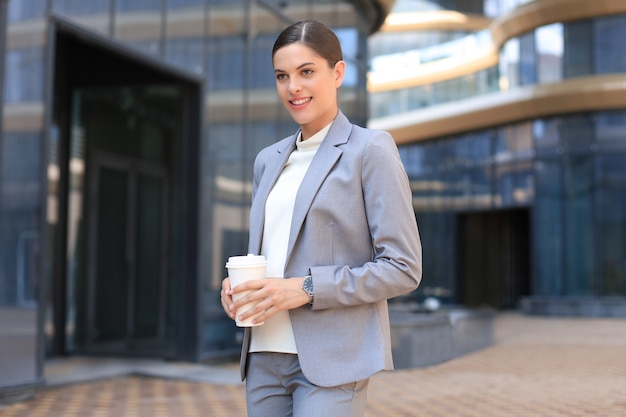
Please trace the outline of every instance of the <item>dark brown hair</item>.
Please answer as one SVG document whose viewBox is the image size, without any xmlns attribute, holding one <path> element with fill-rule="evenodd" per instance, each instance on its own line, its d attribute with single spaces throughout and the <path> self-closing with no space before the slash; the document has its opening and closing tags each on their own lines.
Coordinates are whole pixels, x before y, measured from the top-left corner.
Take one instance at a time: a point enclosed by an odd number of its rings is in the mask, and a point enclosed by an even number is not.
<svg viewBox="0 0 626 417">
<path fill-rule="evenodd" d="M 329 27 L 322 23 L 314 20 L 305 20 L 293 24 L 283 30 L 275 41 L 272 52 L 272 58 L 278 50 L 293 43 L 301 43 L 311 49 L 321 57 L 326 59 L 331 69 L 339 61 L 343 60 L 341 45 L 335 33 Z"/>
</svg>

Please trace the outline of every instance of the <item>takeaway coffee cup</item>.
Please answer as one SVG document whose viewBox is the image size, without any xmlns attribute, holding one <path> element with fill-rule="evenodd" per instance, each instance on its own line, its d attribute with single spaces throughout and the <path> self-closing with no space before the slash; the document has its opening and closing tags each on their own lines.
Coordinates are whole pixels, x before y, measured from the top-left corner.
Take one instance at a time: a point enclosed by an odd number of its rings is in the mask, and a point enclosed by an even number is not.
<svg viewBox="0 0 626 417">
<path fill-rule="evenodd" d="M 246 281 L 266 278 L 266 261 L 264 256 L 249 254 L 245 256 L 237 256 L 229 257 L 226 267 L 228 272 L 231 288 L 235 288 L 238 285 Z M 260 313 L 243 321 L 236 319 L 236 325 L 240 327 L 248 327 L 261 325 L 262 323 L 253 324 L 252 320 L 262 314 Z M 242 306 L 236 311 L 238 316 L 256 305 L 256 301 Z M 233 295 L 233 300 L 236 301 L 252 291 L 247 291 Z"/>
</svg>

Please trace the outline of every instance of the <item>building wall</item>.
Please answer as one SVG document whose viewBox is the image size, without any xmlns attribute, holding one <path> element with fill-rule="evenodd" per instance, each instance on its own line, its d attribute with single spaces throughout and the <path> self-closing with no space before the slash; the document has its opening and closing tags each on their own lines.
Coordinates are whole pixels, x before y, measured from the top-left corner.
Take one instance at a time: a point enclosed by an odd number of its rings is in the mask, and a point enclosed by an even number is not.
<svg viewBox="0 0 626 417">
<path fill-rule="evenodd" d="M 626 297 L 626 219 L 625 210 L 626 150 L 625 47 L 626 10 L 622 2 L 577 1 L 573 4 L 557 0 L 537 0 L 528 2 L 485 2 L 484 15 L 493 20 L 484 28 L 478 28 L 464 39 L 465 49 L 451 42 L 428 46 L 428 55 L 434 50 L 452 53 L 430 62 L 405 64 L 413 70 L 394 79 L 372 71 L 370 79 L 372 127 L 390 130 L 398 142 L 414 188 L 414 201 L 423 239 L 431 245 L 425 245 L 424 284 L 420 291 L 439 292 L 450 302 L 463 302 L 461 265 L 456 261 L 459 255 L 459 229 L 466 213 L 499 213 L 520 208 L 530 215 L 530 264 L 524 296 L 560 298 Z M 371 58 L 383 63 L 421 54 L 424 49 Z M 441 29 L 420 27 L 419 31 L 436 31 Z M 386 112 L 391 105 L 401 113 Z M 377 36 L 385 38 L 385 25 Z M 488 9 L 498 12 L 488 17 Z M 424 293 L 413 295 L 418 301 Z"/>
<path fill-rule="evenodd" d="M 55 315 L 68 313 L 54 311 L 54 297 L 51 293 L 51 270 L 58 256 L 65 256 L 64 248 L 55 247 L 52 238 L 57 232 L 59 203 L 56 199 L 59 174 L 58 132 L 47 104 L 52 83 L 53 59 L 49 29 L 51 21 L 58 19 L 129 49 L 145 57 L 203 82 L 202 119 L 199 159 L 200 173 L 199 184 L 197 277 L 187 278 L 202 292 L 186 308 L 195 308 L 199 316 L 198 334 L 189 337 L 198 338 L 195 360 L 203 360 L 220 354 L 236 352 L 240 333 L 221 311 L 219 293 L 227 256 L 246 252 L 253 158 L 261 148 L 295 132 L 296 127 L 276 97 L 270 53 L 275 36 L 288 24 L 304 18 L 315 18 L 332 26 L 341 40 L 348 69 L 340 96 L 342 109 L 355 123 L 366 124 L 366 38 L 382 21 L 391 2 L 325 0 L 317 2 L 303 0 L 289 2 L 229 0 L 92 0 L 11 0 L 8 4 L 8 15 L 3 128 L 0 144 L 0 331 L 3 341 L 0 351 L 0 363 L 29 364 L 0 371 L 0 388 L 34 384 L 42 378 L 42 363 Z M 4 341 L 8 334 L 17 342 L 10 347 Z"/>
</svg>

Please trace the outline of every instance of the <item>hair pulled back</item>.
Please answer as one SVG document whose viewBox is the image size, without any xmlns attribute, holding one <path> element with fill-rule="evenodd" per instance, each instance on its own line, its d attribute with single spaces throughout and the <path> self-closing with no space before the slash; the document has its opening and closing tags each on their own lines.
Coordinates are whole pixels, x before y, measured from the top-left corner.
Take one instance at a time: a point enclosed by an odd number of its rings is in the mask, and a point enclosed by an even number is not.
<svg viewBox="0 0 626 417">
<path fill-rule="evenodd" d="M 343 60 L 343 56 L 341 46 L 339 40 L 334 32 L 329 27 L 322 23 L 314 20 L 304 20 L 293 24 L 283 30 L 275 41 L 272 52 L 272 58 L 277 51 L 283 47 L 296 43 L 300 43 L 308 47 L 321 57 L 326 59 L 331 69 L 339 61 Z"/>
</svg>

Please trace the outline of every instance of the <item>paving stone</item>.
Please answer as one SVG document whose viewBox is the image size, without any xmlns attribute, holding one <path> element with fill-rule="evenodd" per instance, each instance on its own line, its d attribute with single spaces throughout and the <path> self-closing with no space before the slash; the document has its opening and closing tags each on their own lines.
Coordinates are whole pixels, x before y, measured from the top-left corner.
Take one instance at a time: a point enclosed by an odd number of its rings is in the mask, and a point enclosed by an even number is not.
<svg viewBox="0 0 626 417">
<path fill-rule="evenodd" d="M 626 319 L 603 319 L 545 318 L 508 313 L 496 316 L 494 329 L 495 343 L 491 347 L 430 367 L 381 373 L 371 378 L 366 417 L 601 417 L 626 416 Z M 181 379 L 129 375 L 40 389 L 35 400 L 0 408 L 1 417 L 245 417 L 245 392 L 242 384 L 208 382 Z"/>
</svg>

